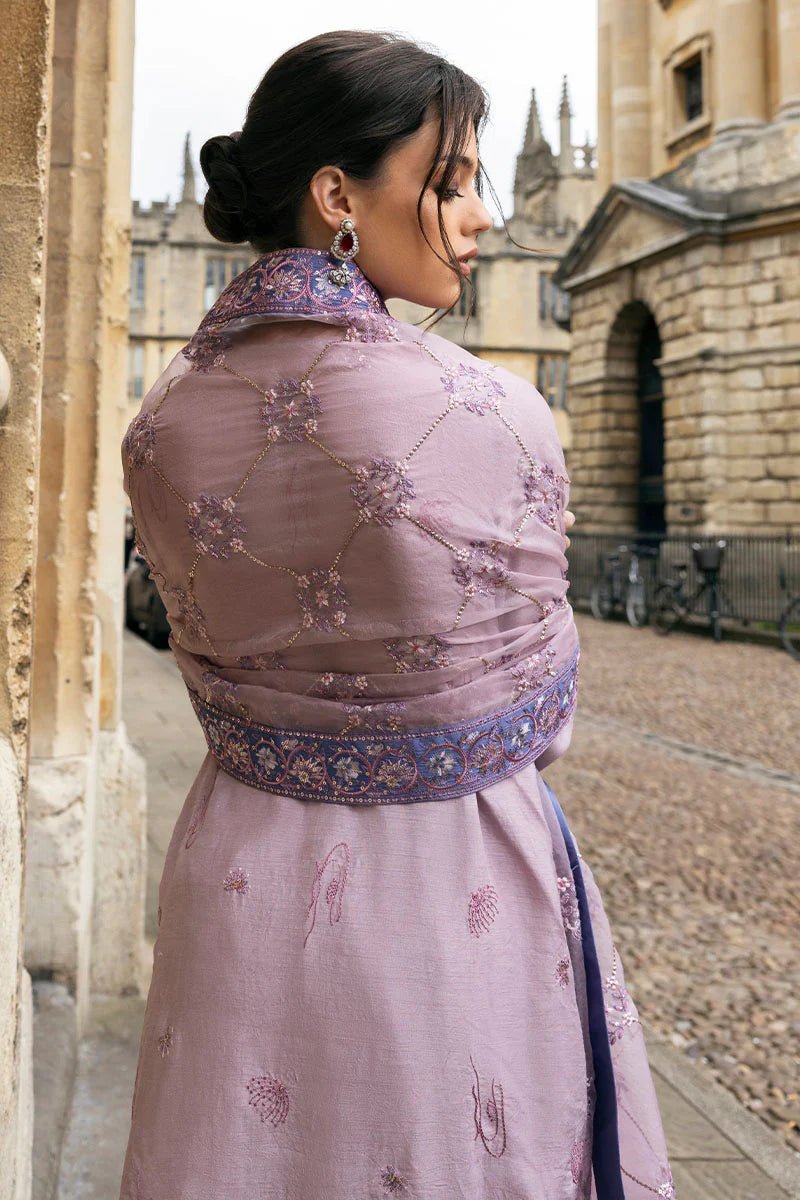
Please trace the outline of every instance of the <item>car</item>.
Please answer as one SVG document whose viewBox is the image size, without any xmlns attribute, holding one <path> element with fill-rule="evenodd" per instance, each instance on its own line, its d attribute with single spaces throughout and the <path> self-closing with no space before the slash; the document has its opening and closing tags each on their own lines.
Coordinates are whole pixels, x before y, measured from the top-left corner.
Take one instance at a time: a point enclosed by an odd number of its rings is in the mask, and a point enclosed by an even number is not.
<svg viewBox="0 0 800 1200">
<path fill-rule="evenodd" d="M 146 561 L 133 543 L 131 547 L 125 571 L 125 626 L 136 633 L 143 633 L 149 644 L 161 649 L 168 647 L 171 628 L 168 621 L 166 609 Z"/>
</svg>

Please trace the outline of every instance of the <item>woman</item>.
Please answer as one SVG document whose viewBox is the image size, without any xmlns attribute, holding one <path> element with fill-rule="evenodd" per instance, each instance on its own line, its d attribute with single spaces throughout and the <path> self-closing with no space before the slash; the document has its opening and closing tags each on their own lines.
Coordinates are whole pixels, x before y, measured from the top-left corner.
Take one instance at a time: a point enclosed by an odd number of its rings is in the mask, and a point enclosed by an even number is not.
<svg viewBox="0 0 800 1200">
<path fill-rule="evenodd" d="M 126 1200 L 334 1200 L 399 1195 L 428 1200 L 617 1200 L 675 1196 L 643 1037 L 597 889 L 542 772 L 570 743 L 580 652 L 565 580 L 568 478 L 551 411 L 531 383 L 387 312 L 390 297 L 450 309 L 466 284 L 468 258 L 492 221 L 481 199 L 477 140 L 488 110 L 483 88 L 437 54 L 391 34 L 343 31 L 320 35 L 276 60 L 252 97 L 242 132 L 204 144 L 205 223 L 224 242 L 249 241 L 261 257 L 229 286 L 148 394 L 125 435 L 122 459 L 139 542 L 168 608 L 172 646 L 209 748 L 175 826 L 160 885 L 159 930 L 140 1050 L 122 1192 Z"/>
</svg>

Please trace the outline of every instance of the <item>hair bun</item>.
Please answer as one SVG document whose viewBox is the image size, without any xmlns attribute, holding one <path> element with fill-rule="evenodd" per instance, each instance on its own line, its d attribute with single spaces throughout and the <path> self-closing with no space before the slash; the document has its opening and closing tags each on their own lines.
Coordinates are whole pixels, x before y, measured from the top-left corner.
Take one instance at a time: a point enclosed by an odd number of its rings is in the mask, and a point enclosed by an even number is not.
<svg viewBox="0 0 800 1200">
<path fill-rule="evenodd" d="M 223 242 L 236 243 L 248 240 L 247 189 L 242 167 L 238 142 L 241 135 L 240 131 L 230 135 L 218 135 L 206 140 L 200 151 L 200 167 L 209 186 L 204 202 L 203 219 L 212 236 Z"/>
</svg>

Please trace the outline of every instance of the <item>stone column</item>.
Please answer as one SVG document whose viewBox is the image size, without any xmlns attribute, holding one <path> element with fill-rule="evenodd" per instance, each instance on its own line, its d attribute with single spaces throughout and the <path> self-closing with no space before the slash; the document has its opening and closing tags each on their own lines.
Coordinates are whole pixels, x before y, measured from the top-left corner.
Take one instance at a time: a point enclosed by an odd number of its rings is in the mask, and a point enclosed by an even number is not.
<svg viewBox="0 0 800 1200">
<path fill-rule="evenodd" d="M 598 15 L 598 89 L 597 96 L 598 118 L 597 159 L 597 176 L 600 195 L 604 194 L 613 179 L 613 156 L 611 106 L 611 0 L 599 0 Z"/>
<path fill-rule="evenodd" d="M 716 134 L 735 134 L 763 123 L 766 118 L 765 25 L 764 0 L 716 0 L 716 38 L 711 61 L 711 70 L 714 83 L 715 104 L 713 114 Z"/>
<path fill-rule="evenodd" d="M 91 990 L 117 991 L 141 981 L 145 856 L 143 764 L 129 746 L 120 716 L 124 502 L 119 456 L 126 409 L 127 312 L 130 230 L 129 172 L 134 0 L 59 0 L 52 70 L 55 113 L 51 157 L 46 336 L 41 431 L 41 497 L 39 519 L 31 738 L 29 846 L 26 888 L 26 959 L 31 968 L 53 971 L 74 990 L 79 1029 L 86 1015 Z"/>
<path fill-rule="evenodd" d="M 651 171 L 650 119 L 650 73 L 649 18 L 651 5 L 640 0 L 611 0 L 611 115 L 613 152 L 611 182 L 627 178 L 649 178 Z"/>
<path fill-rule="evenodd" d="M 0 108 L 0 244 L 4 248 L 0 277 L 0 597 L 0 817 L 0 1196 L 9 1200 L 29 1200 L 31 1185 L 32 1108 L 31 983 L 22 967 L 24 864 L 26 841 L 31 659 L 35 602 L 34 569 L 36 554 L 43 317 L 49 132 L 52 112 L 49 79 L 52 27 L 52 0 L 1 0 L 0 77 L 3 81 Z"/>
<path fill-rule="evenodd" d="M 777 21 L 779 72 L 779 117 L 800 117 L 800 0 L 777 0 Z"/>
</svg>

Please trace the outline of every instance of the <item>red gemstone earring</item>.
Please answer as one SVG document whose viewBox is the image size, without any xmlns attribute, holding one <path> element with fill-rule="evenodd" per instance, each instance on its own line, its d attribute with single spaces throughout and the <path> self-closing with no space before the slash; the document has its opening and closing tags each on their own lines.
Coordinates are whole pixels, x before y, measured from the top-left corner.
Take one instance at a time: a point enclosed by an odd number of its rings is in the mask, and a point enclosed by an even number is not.
<svg viewBox="0 0 800 1200">
<path fill-rule="evenodd" d="M 330 248 L 330 254 L 341 260 L 343 265 L 332 268 L 329 272 L 329 280 L 340 287 L 347 286 L 349 278 L 344 262 L 354 258 L 359 251 L 360 247 L 353 220 L 349 218 L 343 218 L 340 224 L 340 228 L 335 235 Z"/>
</svg>

